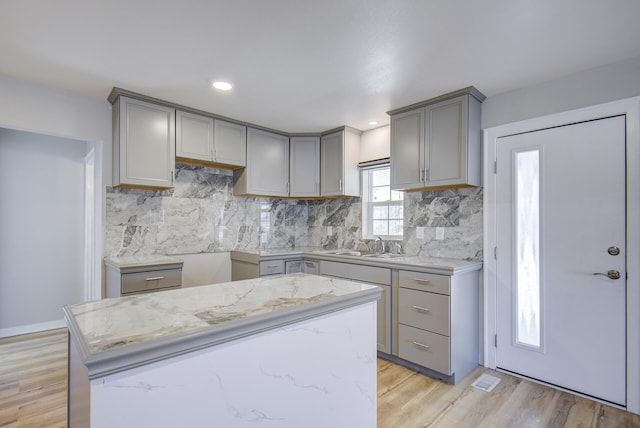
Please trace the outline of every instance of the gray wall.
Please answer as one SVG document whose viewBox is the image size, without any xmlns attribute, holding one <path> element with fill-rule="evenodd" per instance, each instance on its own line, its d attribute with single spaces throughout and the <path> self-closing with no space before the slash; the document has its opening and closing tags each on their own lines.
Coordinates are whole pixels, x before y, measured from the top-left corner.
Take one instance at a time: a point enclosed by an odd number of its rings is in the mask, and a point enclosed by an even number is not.
<svg viewBox="0 0 640 428">
<path fill-rule="evenodd" d="M 482 106 L 482 129 L 551 114 L 590 106 L 640 95 L 640 56 L 627 60 L 607 65 L 567 76 L 563 78 L 493 96 L 486 99 Z"/>
<path fill-rule="evenodd" d="M 61 307 L 65 304 L 83 301 L 84 293 L 84 160 L 88 145 L 83 142 L 0 128 L 0 194 L 2 198 L 0 205 L 0 305 L 0 331 L 30 325 L 54 322 L 62 319 Z"/>
<path fill-rule="evenodd" d="M 94 203 L 94 217 L 95 227 L 93 239 L 95 258 L 93 262 L 93 269 L 90 273 L 93 279 L 93 291 L 96 296 L 100 295 L 102 275 L 104 199 L 105 190 L 103 183 L 111 183 L 111 107 L 106 98 L 96 98 L 66 90 L 23 80 L 0 74 L 0 128 L 18 130 L 88 142 L 89 147 L 94 149 L 96 163 L 94 180 L 96 192 Z M 21 172 L 28 171 L 42 181 L 42 185 L 47 187 L 52 192 L 56 190 L 39 172 L 24 166 Z M 13 186 L 20 187 L 20 175 L 11 178 Z M 62 311 L 57 318 L 62 322 Z M 10 245 L 18 245 L 17 241 Z M 0 205 L 4 205 L 6 198 Z"/>
</svg>

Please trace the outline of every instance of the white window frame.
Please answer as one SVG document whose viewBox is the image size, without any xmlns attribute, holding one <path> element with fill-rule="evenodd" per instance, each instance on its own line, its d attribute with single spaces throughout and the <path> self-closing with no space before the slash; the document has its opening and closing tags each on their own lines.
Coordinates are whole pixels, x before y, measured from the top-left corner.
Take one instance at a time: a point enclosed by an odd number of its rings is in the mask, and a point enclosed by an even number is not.
<svg viewBox="0 0 640 428">
<path fill-rule="evenodd" d="M 385 240 L 403 240 L 403 235 L 374 235 L 372 232 L 372 214 L 374 206 L 392 206 L 403 205 L 403 200 L 395 201 L 373 202 L 372 200 L 372 186 L 370 182 L 369 175 L 371 171 L 390 167 L 390 163 L 386 162 L 384 163 L 377 163 L 371 166 L 361 167 L 361 179 L 362 187 L 361 191 L 362 209 L 362 235 L 363 239 L 375 239 L 379 236 Z"/>
</svg>

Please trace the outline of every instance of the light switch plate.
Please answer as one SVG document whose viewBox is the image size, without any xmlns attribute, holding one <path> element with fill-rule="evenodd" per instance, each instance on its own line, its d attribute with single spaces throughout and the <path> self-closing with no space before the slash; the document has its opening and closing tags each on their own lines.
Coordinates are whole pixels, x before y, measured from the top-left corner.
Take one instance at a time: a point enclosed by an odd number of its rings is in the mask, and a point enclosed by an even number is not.
<svg viewBox="0 0 640 428">
<path fill-rule="evenodd" d="M 331 236 L 333 233 L 332 226 L 327 226 L 327 236 Z"/>
<path fill-rule="evenodd" d="M 436 240 L 444 240 L 444 228 L 442 227 L 436 227 Z"/>
<path fill-rule="evenodd" d="M 425 231 L 424 227 L 416 227 L 416 235 L 417 239 L 424 239 L 425 235 L 424 233 Z"/>
</svg>

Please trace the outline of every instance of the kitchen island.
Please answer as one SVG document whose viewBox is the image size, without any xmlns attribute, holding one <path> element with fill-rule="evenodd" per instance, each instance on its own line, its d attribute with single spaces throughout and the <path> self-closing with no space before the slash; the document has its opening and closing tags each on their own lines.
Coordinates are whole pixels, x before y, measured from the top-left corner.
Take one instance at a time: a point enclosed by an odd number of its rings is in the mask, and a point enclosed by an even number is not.
<svg viewBox="0 0 640 428">
<path fill-rule="evenodd" d="M 69 328 L 69 428 L 205 426 L 234 427 L 256 426 L 277 427 L 376 426 L 376 302 L 382 290 L 375 286 L 344 280 L 304 274 L 293 274 L 118 298 L 65 306 L 65 319 Z"/>
</svg>

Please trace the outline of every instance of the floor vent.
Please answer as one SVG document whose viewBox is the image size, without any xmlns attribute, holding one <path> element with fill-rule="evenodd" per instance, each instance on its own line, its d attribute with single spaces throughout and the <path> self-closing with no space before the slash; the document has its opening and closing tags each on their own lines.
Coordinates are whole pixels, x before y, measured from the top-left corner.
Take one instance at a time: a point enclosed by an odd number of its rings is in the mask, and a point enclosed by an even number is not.
<svg viewBox="0 0 640 428">
<path fill-rule="evenodd" d="M 479 389 L 483 391 L 488 392 L 492 391 L 501 380 L 502 379 L 486 374 L 482 374 L 477 380 L 473 382 L 472 387 Z"/>
</svg>

